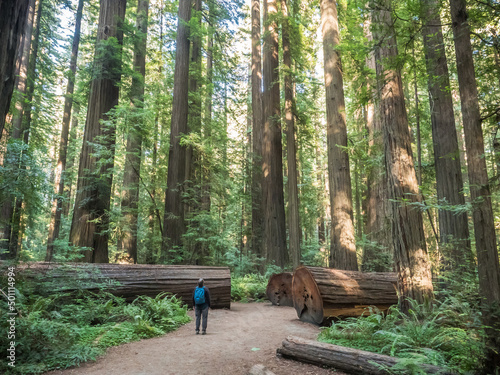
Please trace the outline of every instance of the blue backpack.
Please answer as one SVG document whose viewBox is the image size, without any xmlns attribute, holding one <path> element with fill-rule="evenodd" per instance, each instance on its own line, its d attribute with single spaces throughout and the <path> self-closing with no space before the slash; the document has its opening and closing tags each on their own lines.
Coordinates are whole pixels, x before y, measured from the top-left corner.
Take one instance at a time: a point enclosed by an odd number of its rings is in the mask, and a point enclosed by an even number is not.
<svg viewBox="0 0 500 375">
<path fill-rule="evenodd" d="M 194 295 L 195 304 L 198 305 L 205 303 L 205 291 L 204 287 L 196 287 Z"/>
</svg>

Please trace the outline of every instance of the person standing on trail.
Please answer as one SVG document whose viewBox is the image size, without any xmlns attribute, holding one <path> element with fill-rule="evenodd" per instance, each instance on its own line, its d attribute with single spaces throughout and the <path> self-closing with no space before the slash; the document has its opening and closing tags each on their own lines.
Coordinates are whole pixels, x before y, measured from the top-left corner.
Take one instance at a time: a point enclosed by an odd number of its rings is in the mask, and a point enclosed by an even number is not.
<svg viewBox="0 0 500 375">
<path fill-rule="evenodd" d="M 199 334 L 200 330 L 200 321 L 202 317 L 202 334 L 205 336 L 207 327 L 208 311 L 210 307 L 210 292 L 208 288 L 204 284 L 204 280 L 200 277 L 198 284 L 193 293 L 193 309 L 195 310 L 196 322 L 196 334 Z"/>
</svg>

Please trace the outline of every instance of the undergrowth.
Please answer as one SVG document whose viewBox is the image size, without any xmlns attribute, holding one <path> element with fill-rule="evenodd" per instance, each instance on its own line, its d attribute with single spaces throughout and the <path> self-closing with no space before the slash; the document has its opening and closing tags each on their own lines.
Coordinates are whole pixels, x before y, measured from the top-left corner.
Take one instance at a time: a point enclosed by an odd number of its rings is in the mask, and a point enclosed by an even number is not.
<svg viewBox="0 0 500 375">
<path fill-rule="evenodd" d="M 386 370 L 390 373 L 415 374 L 425 374 L 418 364 L 426 363 L 440 366 L 461 374 L 472 374 L 481 367 L 485 351 L 483 332 L 479 314 L 476 309 L 465 301 L 453 297 L 449 297 L 441 302 L 436 301 L 433 305 L 413 303 L 408 315 L 403 314 L 396 308 L 391 308 L 386 315 L 379 311 L 373 311 L 372 315 L 335 322 L 330 327 L 323 329 L 318 340 L 330 343 L 384 354 L 402 358 L 398 366 Z"/>
<path fill-rule="evenodd" d="M 154 298 L 141 296 L 128 305 L 123 299 L 105 292 L 93 293 L 81 291 L 76 296 L 62 293 L 48 296 L 24 295 L 17 289 L 16 304 L 19 314 L 16 318 L 16 359 L 15 368 L 9 367 L 6 361 L 0 361 L 0 373 L 11 374 L 39 374 L 49 370 L 74 366 L 90 360 L 94 360 L 109 347 L 124 343 L 162 335 L 188 322 L 187 309 L 180 300 L 173 296 L 161 294 Z M 10 342 L 5 335 L 0 335 L 0 347 L 7 348 Z M 7 320 L 2 318 L 0 325 L 1 332 L 7 332 Z M 3 298 L 0 303 L 1 311 L 7 311 L 7 304 Z"/>
<path fill-rule="evenodd" d="M 240 301 L 244 302 L 255 301 L 260 301 L 266 299 L 266 290 L 268 281 L 268 277 L 258 274 L 251 274 L 243 276 L 232 276 L 231 281 L 231 297 L 233 301 Z"/>
</svg>

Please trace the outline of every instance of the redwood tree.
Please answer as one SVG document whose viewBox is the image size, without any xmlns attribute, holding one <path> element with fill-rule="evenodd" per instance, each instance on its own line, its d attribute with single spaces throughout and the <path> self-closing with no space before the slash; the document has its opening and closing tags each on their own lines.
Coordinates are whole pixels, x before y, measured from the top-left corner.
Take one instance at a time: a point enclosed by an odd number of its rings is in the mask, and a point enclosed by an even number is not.
<svg viewBox="0 0 500 375">
<path fill-rule="evenodd" d="M 427 252 L 424 232 L 422 214 L 418 206 L 420 202 L 419 189 L 415 171 L 409 130 L 400 71 L 397 66 L 397 59 L 398 55 L 394 25 L 391 15 L 391 7 L 390 0 L 382 0 L 376 4 L 374 20 L 375 26 L 373 30 L 374 38 L 377 42 L 379 60 L 377 64 L 377 76 L 381 83 L 380 94 L 380 110 L 384 141 L 385 159 L 388 182 L 389 197 L 391 201 L 392 235 L 394 246 L 395 263 L 398 274 L 398 286 L 399 304 L 401 311 L 408 312 L 409 306 L 409 298 L 421 303 L 433 297 L 433 290 L 429 260 Z"/>
<path fill-rule="evenodd" d="M 352 194 L 351 182 L 348 153 L 342 148 L 347 146 L 347 134 L 344 97 L 341 59 L 337 48 L 339 44 L 339 30 L 336 4 L 334 0 L 321 0 L 321 10 L 325 79 L 327 129 L 328 165 L 332 224 L 331 237 L 330 266 L 335 268 L 349 270 L 358 270 L 353 219 Z"/>
<path fill-rule="evenodd" d="M 180 0 L 179 4 L 174 79 L 174 88 L 171 121 L 170 146 L 168 161 L 167 188 L 165 194 L 165 206 L 162 247 L 162 259 L 168 259 L 168 252 L 182 245 L 182 236 L 185 232 L 184 214 L 182 193 L 184 189 L 185 175 L 186 148 L 180 144 L 180 137 L 188 132 L 188 87 L 187 83 L 189 78 L 189 52 L 190 46 L 188 22 L 191 16 L 191 0 Z"/>
<path fill-rule="evenodd" d="M 101 0 L 94 63 L 94 73 L 91 85 L 82 149 L 80 157 L 76 198 L 70 234 L 70 241 L 74 246 L 83 247 L 83 261 L 97 263 L 108 263 L 109 218 L 108 213 L 110 206 L 111 188 L 113 176 L 115 137 L 115 129 L 112 118 L 109 112 L 118 104 L 119 92 L 118 84 L 121 78 L 121 62 L 123 35 L 122 25 L 124 20 L 126 5 L 126 0 Z"/>
</svg>

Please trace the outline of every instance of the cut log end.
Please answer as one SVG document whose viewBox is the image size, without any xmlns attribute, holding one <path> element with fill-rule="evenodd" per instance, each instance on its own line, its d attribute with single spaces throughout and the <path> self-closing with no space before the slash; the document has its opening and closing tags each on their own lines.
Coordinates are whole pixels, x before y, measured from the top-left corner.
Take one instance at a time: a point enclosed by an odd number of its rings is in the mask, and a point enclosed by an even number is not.
<svg viewBox="0 0 500 375">
<path fill-rule="evenodd" d="M 286 272 L 285 273 L 275 274 L 272 275 L 269 280 L 266 291 L 266 295 L 273 305 L 284 306 L 293 306 L 292 289 L 292 273 Z"/>
<path fill-rule="evenodd" d="M 321 295 L 317 285 L 309 270 L 305 267 L 300 267 L 295 270 L 292 282 L 292 289 L 293 305 L 297 312 L 298 317 L 303 321 L 309 322 L 315 324 L 321 324 L 324 318 L 323 311 L 323 303 Z"/>
</svg>

